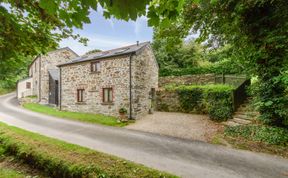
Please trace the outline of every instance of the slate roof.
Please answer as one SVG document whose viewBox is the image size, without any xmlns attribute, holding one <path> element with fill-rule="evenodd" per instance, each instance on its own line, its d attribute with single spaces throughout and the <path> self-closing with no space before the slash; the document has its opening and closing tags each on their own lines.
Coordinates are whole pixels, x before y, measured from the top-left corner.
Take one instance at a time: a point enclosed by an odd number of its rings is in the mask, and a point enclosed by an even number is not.
<svg viewBox="0 0 288 178">
<path fill-rule="evenodd" d="M 59 80 L 60 78 L 60 70 L 58 69 L 49 69 L 48 71 L 53 80 Z"/>
<path fill-rule="evenodd" d="M 106 51 L 98 52 L 92 54 L 86 55 L 85 55 L 72 59 L 73 60 L 59 65 L 57 66 L 61 66 L 77 63 L 94 60 L 97 59 L 102 59 L 112 57 L 129 54 L 134 53 L 138 51 L 144 47 L 150 44 L 150 42 L 142 42 L 144 43 L 139 43 L 139 45 L 136 45 L 138 44 L 123 47 L 110 50 Z"/>
<path fill-rule="evenodd" d="M 47 55 L 49 55 L 49 54 L 64 50 L 68 50 L 75 54 L 78 58 L 79 56 L 79 55 L 71 49 L 68 47 L 64 47 L 62 48 L 56 49 L 52 51 L 47 52 L 46 56 Z M 28 67 L 28 71 L 30 68 L 39 56 L 42 56 L 40 55 L 39 55 L 35 57 Z"/>
</svg>

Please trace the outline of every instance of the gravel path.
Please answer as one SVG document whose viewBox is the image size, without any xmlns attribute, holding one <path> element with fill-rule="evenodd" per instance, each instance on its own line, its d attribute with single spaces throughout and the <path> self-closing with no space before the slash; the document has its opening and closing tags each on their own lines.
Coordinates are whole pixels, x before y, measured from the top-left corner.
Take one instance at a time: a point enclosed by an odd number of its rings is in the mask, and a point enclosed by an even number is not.
<svg viewBox="0 0 288 178">
<path fill-rule="evenodd" d="M 136 122 L 125 127 L 129 129 L 137 130 L 154 133 L 187 139 L 198 140 L 208 142 L 211 138 L 218 130 L 223 128 L 223 126 L 210 120 L 207 116 L 203 115 L 189 114 L 182 113 L 164 112 L 155 112 L 154 114 L 150 114 L 141 119 L 136 121 Z"/>
</svg>

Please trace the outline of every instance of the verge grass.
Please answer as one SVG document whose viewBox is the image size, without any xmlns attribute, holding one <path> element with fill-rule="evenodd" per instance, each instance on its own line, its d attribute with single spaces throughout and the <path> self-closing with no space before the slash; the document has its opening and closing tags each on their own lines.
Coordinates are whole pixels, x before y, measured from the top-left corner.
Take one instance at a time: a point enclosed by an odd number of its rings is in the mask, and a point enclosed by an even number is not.
<svg viewBox="0 0 288 178">
<path fill-rule="evenodd" d="M 59 111 L 58 109 L 51 107 L 34 103 L 24 103 L 23 106 L 24 108 L 32 111 L 57 117 L 67 119 L 75 120 L 83 122 L 91 123 L 96 124 L 100 124 L 110 126 L 122 127 L 127 125 L 128 123 L 119 122 L 117 118 L 111 116 L 107 116 L 100 114 L 83 113 L 77 112 Z"/>
<path fill-rule="evenodd" d="M 176 177 L 176 176 L 150 168 L 107 154 L 96 151 L 76 145 L 67 143 L 66 142 L 44 136 L 0 123 L 0 148 L 2 147 L 5 154 L 11 155 L 35 168 L 44 172 L 48 175 L 54 177 L 113 177 L 150 178 L 158 177 L 165 178 Z"/>
</svg>

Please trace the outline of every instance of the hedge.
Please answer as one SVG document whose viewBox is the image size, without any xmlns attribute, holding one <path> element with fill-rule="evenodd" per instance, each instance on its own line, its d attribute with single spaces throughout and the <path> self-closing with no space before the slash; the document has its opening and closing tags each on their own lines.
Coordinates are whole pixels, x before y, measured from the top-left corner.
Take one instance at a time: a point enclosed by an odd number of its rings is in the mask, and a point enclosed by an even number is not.
<svg viewBox="0 0 288 178">
<path fill-rule="evenodd" d="M 76 145 L 67 143 L 59 140 L 54 139 L 13 127 L 0 123 L 0 149 L 3 149 L 5 154 L 13 156 L 34 168 L 36 168 L 42 171 L 51 177 L 75 178 L 86 177 L 97 177 L 102 178 L 111 177 L 132 177 L 136 178 L 147 177 L 156 178 L 177 177 L 166 173 L 159 171 L 113 156 Z"/>
<path fill-rule="evenodd" d="M 197 113 L 208 114 L 211 119 L 217 121 L 224 121 L 228 119 L 232 118 L 233 112 L 232 95 L 233 87 L 228 85 L 202 85 L 180 86 L 170 86 L 172 85 L 164 87 L 169 91 L 174 91 L 178 93 L 180 106 L 182 112 L 191 113 Z"/>
</svg>

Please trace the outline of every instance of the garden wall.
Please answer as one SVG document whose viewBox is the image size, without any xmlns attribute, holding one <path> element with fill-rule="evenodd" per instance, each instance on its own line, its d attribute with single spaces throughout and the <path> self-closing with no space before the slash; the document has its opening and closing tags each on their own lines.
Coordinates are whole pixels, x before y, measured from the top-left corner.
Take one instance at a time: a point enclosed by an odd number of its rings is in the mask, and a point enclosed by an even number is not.
<svg viewBox="0 0 288 178">
<path fill-rule="evenodd" d="M 224 85 L 193 85 L 187 86 L 183 85 L 179 85 L 175 87 L 173 86 L 167 87 L 157 91 L 156 110 L 160 111 L 171 112 L 198 113 L 196 114 L 208 114 L 211 119 L 218 121 L 223 121 L 232 118 L 233 113 L 233 109 L 232 94 L 234 88 L 232 86 Z"/>
<path fill-rule="evenodd" d="M 195 75 L 173 76 L 169 76 L 161 77 L 159 79 L 159 87 L 163 87 L 170 84 L 179 85 L 198 85 L 217 84 L 226 84 L 231 85 L 236 87 L 243 83 L 246 79 L 247 81 L 247 77 L 243 75 L 226 75 L 206 74 L 197 74 Z"/>
<path fill-rule="evenodd" d="M 197 75 L 190 75 L 178 76 L 174 76 L 160 77 L 159 80 L 159 87 L 163 87 L 163 86 L 171 84 L 182 85 L 190 85 L 194 84 L 197 85 L 210 84 L 214 84 L 215 82 L 215 75 L 213 74 L 199 74 Z"/>
</svg>

